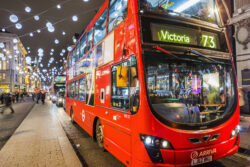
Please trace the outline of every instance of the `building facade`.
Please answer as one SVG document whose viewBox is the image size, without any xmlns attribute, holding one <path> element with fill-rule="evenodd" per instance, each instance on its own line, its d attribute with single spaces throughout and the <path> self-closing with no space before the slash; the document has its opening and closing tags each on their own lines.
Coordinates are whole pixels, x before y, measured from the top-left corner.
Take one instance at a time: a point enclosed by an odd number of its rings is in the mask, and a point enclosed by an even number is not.
<svg viewBox="0 0 250 167">
<path fill-rule="evenodd" d="M 236 63 L 237 71 L 238 83 L 240 87 L 249 87 L 250 85 L 250 0 L 234 0 L 235 7 L 233 17 L 231 21 L 231 24 L 235 26 L 235 32 L 234 36 L 236 40 Z"/>
<path fill-rule="evenodd" d="M 27 74 L 25 68 L 26 64 L 26 60 L 25 57 L 27 53 L 27 52 L 24 47 L 17 35 L 9 33 L 0 33 L 0 93 L 5 92 L 3 93 L 16 92 L 25 92 L 27 88 L 25 79 Z"/>
</svg>

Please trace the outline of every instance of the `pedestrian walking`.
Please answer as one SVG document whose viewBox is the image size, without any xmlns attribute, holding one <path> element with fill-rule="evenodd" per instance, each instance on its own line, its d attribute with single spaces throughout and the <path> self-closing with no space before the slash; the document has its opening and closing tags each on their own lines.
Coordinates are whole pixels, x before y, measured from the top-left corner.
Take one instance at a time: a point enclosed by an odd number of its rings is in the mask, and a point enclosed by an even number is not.
<svg viewBox="0 0 250 167">
<path fill-rule="evenodd" d="M 37 104 L 38 104 L 41 97 L 40 91 L 38 94 L 37 92 L 37 98 L 36 96 L 37 100 Z"/>
<path fill-rule="evenodd" d="M 19 92 L 17 92 L 16 95 L 16 101 L 18 104 L 19 100 Z"/>
<path fill-rule="evenodd" d="M 5 105 L 1 112 L 0 113 L 4 113 L 4 112 L 8 107 L 10 109 L 12 114 L 14 113 L 14 109 L 12 107 L 12 98 L 10 94 L 6 94 L 5 99 L 4 97 L 5 101 Z"/>
<path fill-rule="evenodd" d="M 14 93 L 12 94 L 11 95 L 12 103 L 15 103 L 16 99 L 16 97 Z"/>
<path fill-rule="evenodd" d="M 41 100 L 44 105 L 45 101 L 46 96 L 45 92 L 42 92 L 41 95 Z"/>
<path fill-rule="evenodd" d="M 20 103 L 21 102 L 25 102 L 24 97 L 24 93 L 21 93 L 20 97 L 21 97 Z"/>
<path fill-rule="evenodd" d="M 4 104 L 4 94 L 3 92 L 0 96 L 1 105 L 2 104 Z"/>
<path fill-rule="evenodd" d="M 32 100 L 35 101 L 35 93 L 32 93 Z"/>
<path fill-rule="evenodd" d="M 250 113 L 250 92 L 249 90 L 247 95 L 248 99 L 248 103 L 249 109 L 248 113 Z"/>
</svg>

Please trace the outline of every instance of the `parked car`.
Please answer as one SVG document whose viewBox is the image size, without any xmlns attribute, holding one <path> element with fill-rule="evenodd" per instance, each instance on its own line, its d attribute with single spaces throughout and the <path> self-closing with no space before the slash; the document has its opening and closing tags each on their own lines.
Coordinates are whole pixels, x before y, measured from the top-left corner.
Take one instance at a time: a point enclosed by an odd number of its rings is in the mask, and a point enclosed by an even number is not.
<svg viewBox="0 0 250 167">
<path fill-rule="evenodd" d="M 63 107 L 63 105 L 65 98 L 65 92 L 58 92 L 56 96 L 56 105 L 59 107 Z"/>
</svg>

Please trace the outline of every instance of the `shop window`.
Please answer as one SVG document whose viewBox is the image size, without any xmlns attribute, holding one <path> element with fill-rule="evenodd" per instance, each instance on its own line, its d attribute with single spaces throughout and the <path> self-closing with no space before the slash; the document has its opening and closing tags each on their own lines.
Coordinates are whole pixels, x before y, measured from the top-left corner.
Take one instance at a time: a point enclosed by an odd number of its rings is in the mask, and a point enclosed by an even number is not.
<svg viewBox="0 0 250 167">
<path fill-rule="evenodd" d="M 112 0 L 110 1 L 109 14 L 109 19 L 108 32 L 110 32 L 118 25 L 124 20 L 127 14 L 127 5 L 128 1 L 126 0 Z"/>
<path fill-rule="evenodd" d="M 85 101 L 85 78 L 83 78 L 79 80 L 79 100 L 83 102 Z"/>
<path fill-rule="evenodd" d="M 128 62 L 123 62 L 123 63 L 116 65 L 112 67 L 112 86 L 111 103 L 112 107 L 117 108 L 123 110 L 128 110 L 129 108 L 129 81 Z"/>
<path fill-rule="evenodd" d="M 95 24 L 94 35 L 94 45 L 95 45 L 99 42 L 104 38 L 106 34 L 106 29 L 107 11 L 106 9 L 96 22 Z"/>
<path fill-rule="evenodd" d="M 3 62 L 3 70 L 6 70 L 7 68 L 6 60 L 4 61 Z"/>
</svg>

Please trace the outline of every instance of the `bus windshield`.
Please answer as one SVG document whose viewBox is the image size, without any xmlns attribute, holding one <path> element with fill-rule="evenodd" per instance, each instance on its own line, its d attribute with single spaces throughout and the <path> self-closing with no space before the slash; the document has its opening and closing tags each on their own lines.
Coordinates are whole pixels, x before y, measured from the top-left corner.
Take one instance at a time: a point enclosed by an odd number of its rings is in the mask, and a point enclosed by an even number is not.
<svg viewBox="0 0 250 167">
<path fill-rule="evenodd" d="M 142 11 L 143 10 L 154 12 L 161 12 L 159 13 L 165 12 L 171 15 L 175 15 L 180 16 L 187 17 L 200 20 L 209 22 L 215 24 L 221 25 L 218 14 L 218 11 L 215 4 L 215 0 L 142 0 L 140 6 Z"/>
<path fill-rule="evenodd" d="M 197 125 L 201 126 L 222 119 L 232 112 L 232 108 L 235 103 L 236 99 L 235 84 L 234 80 L 235 80 L 233 69 L 230 60 L 222 60 L 212 61 L 203 57 L 187 55 L 178 55 L 178 58 L 164 54 L 157 53 L 146 53 L 145 58 L 146 78 L 148 95 L 152 111 L 165 120 L 176 123 Z"/>
</svg>

